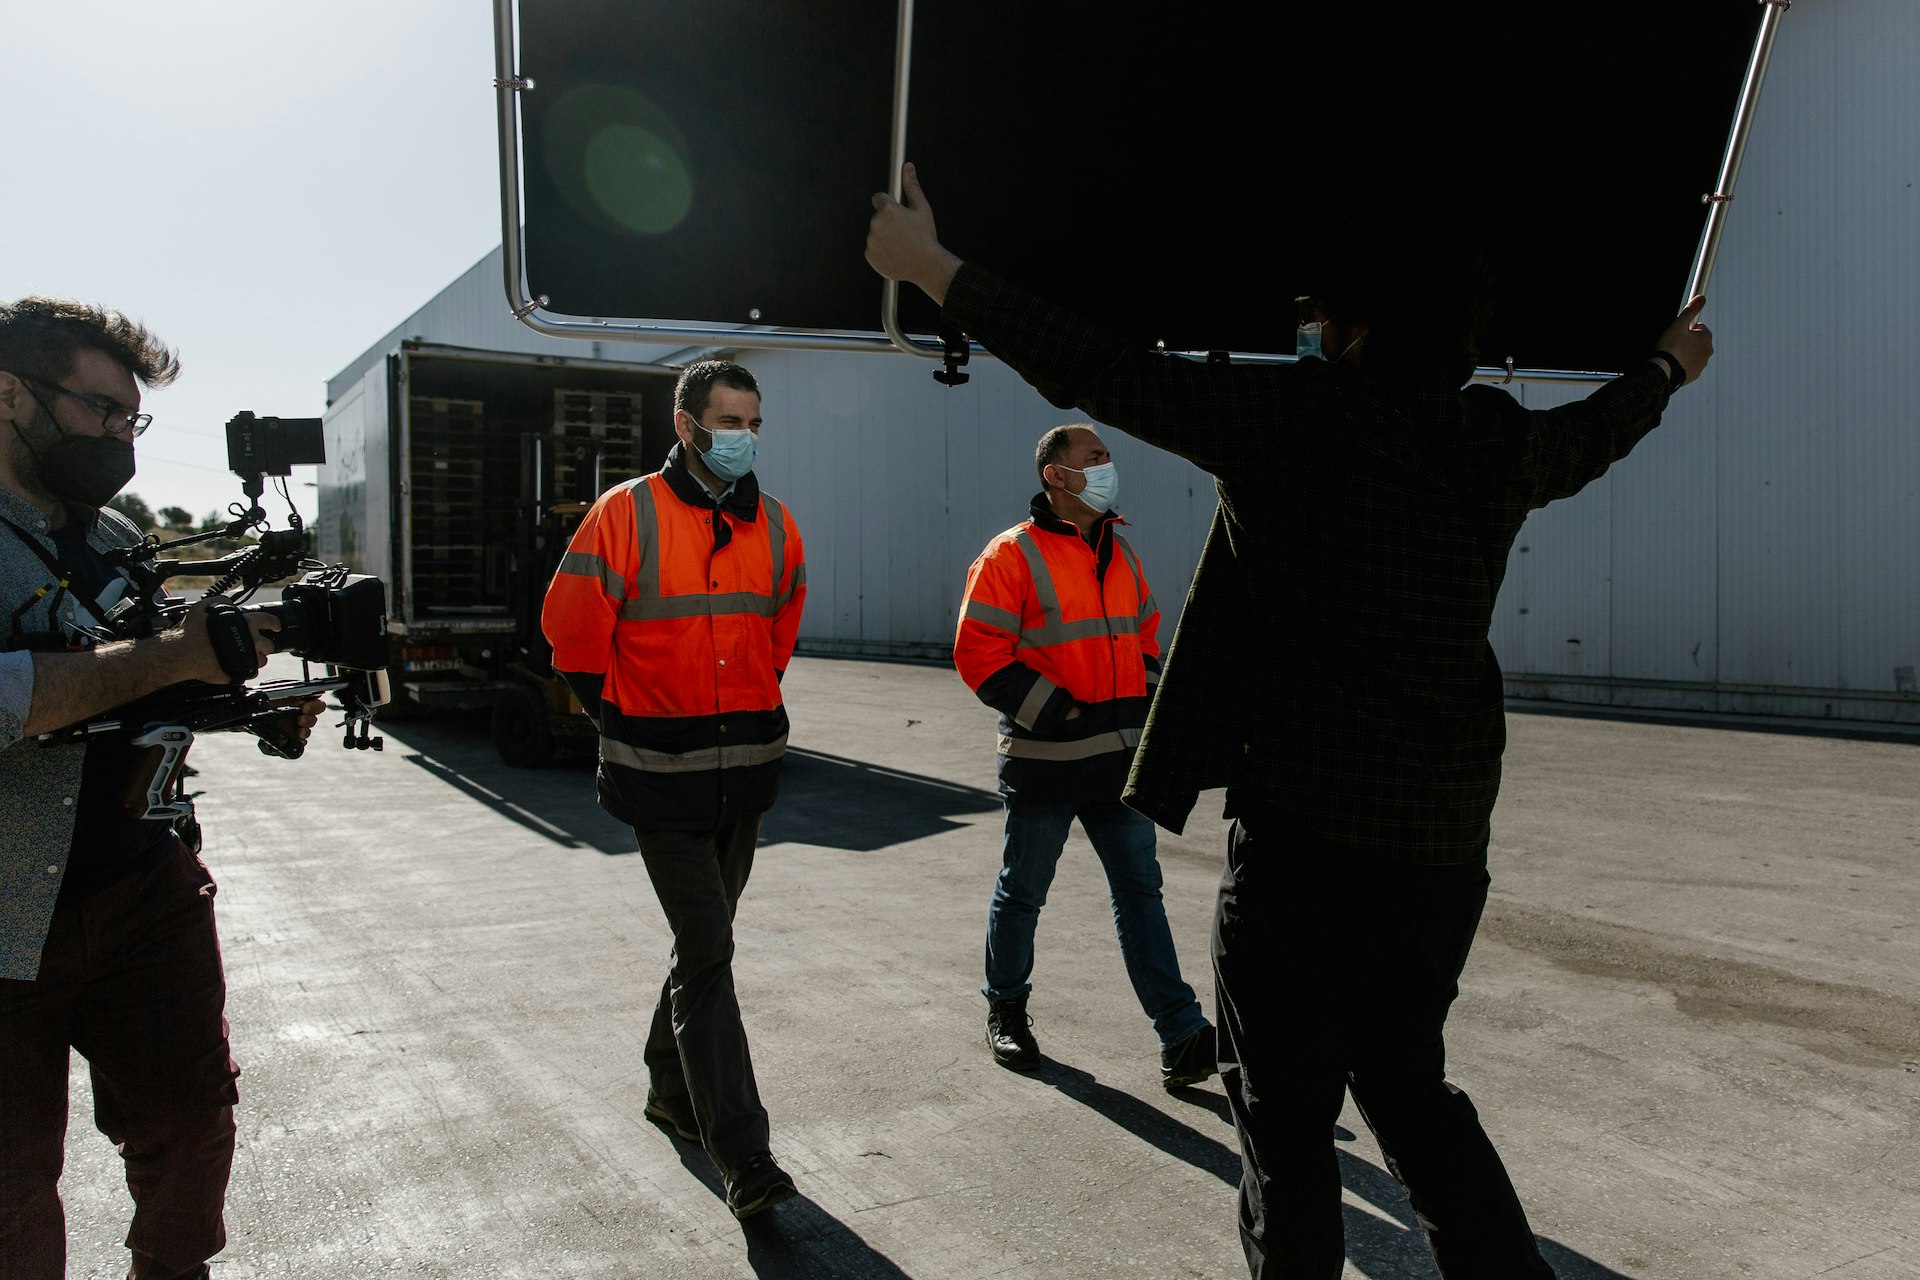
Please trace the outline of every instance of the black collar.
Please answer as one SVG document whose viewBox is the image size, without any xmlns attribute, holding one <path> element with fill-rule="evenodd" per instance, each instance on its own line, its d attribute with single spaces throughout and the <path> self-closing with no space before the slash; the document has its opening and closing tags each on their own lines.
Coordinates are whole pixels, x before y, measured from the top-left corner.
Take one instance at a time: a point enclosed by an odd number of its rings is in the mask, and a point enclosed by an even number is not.
<svg viewBox="0 0 1920 1280">
<path fill-rule="evenodd" d="M 1034 496 L 1030 503 L 1030 516 L 1037 527 L 1049 532 L 1076 537 L 1083 537 L 1077 525 L 1060 517 L 1051 506 L 1047 493 L 1043 490 Z M 1107 539 L 1114 526 L 1125 523 L 1124 519 L 1115 512 L 1106 512 L 1101 517 L 1094 542 L 1090 544 L 1096 546 Z"/>
<path fill-rule="evenodd" d="M 721 509 L 738 519 L 752 521 L 757 519 L 760 495 L 756 474 L 751 471 L 736 481 L 724 500 L 716 500 L 703 483 L 693 475 L 687 463 L 683 445 L 677 442 L 671 450 L 661 471 L 674 495 L 688 505 Z"/>
</svg>

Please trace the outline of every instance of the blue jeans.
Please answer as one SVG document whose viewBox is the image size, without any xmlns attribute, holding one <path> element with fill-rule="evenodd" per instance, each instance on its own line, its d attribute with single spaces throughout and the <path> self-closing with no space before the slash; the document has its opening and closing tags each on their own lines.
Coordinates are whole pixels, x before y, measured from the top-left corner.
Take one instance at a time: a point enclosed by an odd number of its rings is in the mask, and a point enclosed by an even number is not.
<svg viewBox="0 0 1920 1280">
<path fill-rule="evenodd" d="M 1011 999 L 1030 993 L 1037 922 L 1073 819 L 1077 816 L 1107 874 L 1116 931 L 1129 980 L 1164 1049 L 1177 1044 L 1208 1024 L 1192 989 L 1182 978 L 1162 899 L 1162 877 L 1155 853 L 1155 835 L 1152 821 L 1116 800 L 1057 802 L 1007 801 L 1003 861 L 989 909 L 983 993 L 990 1002 Z"/>
</svg>

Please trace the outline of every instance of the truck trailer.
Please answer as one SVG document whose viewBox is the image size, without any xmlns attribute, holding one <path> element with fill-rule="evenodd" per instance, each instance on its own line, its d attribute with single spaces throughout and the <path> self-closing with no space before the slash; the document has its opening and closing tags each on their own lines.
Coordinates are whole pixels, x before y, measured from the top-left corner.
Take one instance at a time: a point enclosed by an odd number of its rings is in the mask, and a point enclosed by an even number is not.
<svg viewBox="0 0 1920 1280">
<path fill-rule="evenodd" d="M 591 731 L 565 684 L 554 677 L 539 623 L 541 600 L 570 535 L 597 495 L 624 480 L 658 469 L 674 441 L 672 399 L 677 370 L 663 365 L 470 349 L 405 339 L 331 400 L 324 417 L 327 463 L 319 467 L 316 541 L 321 557 L 382 578 L 388 585 L 392 696 L 388 717 L 433 710 L 490 711 L 495 745 L 506 763 L 533 768 L 552 758 L 557 740 Z"/>
</svg>

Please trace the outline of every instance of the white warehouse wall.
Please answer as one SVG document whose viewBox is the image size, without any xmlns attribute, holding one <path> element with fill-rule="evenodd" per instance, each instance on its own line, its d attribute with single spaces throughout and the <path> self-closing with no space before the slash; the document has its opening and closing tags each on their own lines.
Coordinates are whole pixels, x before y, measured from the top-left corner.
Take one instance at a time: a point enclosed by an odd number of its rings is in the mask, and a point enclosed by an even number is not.
<svg viewBox="0 0 1920 1280">
<path fill-rule="evenodd" d="M 1920 722 L 1920 422 L 1920 39 L 1920 5 L 1911 0 L 1796 0 L 1784 19 L 1709 293 L 1719 352 L 1706 379 L 1677 395 L 1662 427 L 1583 494 L 1534 515 L 1517 541 L 1491 635 L 1513 695 L 1590 703 Z M 942 389 L 922 358 L 760 350 L 739 353 L 761 379 L 768 425 L 760 471 L 770 490 L 791 503 L 810 550 L 810 598 L 801 636 L 811 650 L 944 659 L 950 644 L 966 568 L 988 537 L 1020 520 L 1035 489 L 1031 448 L 1042 431 L 1078 416 L 1050 406 L 995 360 L 974 360 L 963 388 Z M 1211 479 L 1188 464 L 1108 430 L 1122 478 L 1121 503 L 1171 634 L 1215 504 Z M 403 337 L 501 350 L 578 353 L 589 343 L 538 336 L 507 316 L 497 249 L 332 380 L 339 389 Z M 1651 139 L 1635 141 L 1567 179 L 1599 181 Z M 604 355 L 672 362 L 690 353 L 607 342 Z M 1519 385 L 1521 402 L 1540 408 L 1580 392 Z M 1686 109 L 1686 86 L 1667 86 L 1678 109 Z"/>
<path fill-rule="evenodd" d="M 1586 493 L 1533 516 L 1515 548 L 1492 635 L 1515 694 L 1601 703 L 1920 722 L 1914 674 L 1920 651 L 1920 290 L 1920 7 L 1909 0 L 1798 0 L 1784 17 L 1710 287 L 1707 319 L 1718 350 L 1705 380 L 1678 393 L 1662 427 Z M 1522 402 L 1544 406 L 1567 393 L 1527 387 Z"/>
<path fill-rule="evenodd" d="M 900 355 L 844 355 L 783 351 L 743 351 L 737 356 L 760 381 L 765 424 L 757 470 L 765 488 L 790 505 L 807 547 L 809 596 L 801 627 L 802 646 L 811 651 L 944 659 L 949 655 L 967 568 L 992 536 L 1022 520 L 1039 485 L 1033 449 L 1046 429 L 1086 418 L 1054 408 L 995 360 L 976 360 L 967 367 L 971 381 L 950 390 L 933 381 L 934 362 Z M 1162 645 L 1169 642 L 1216 502 L 1211 478 L 1189 464 L 1110 429 L 1102 431 L 1121 475 L 1118 508 L 1163 612 Z"/>
</svg>

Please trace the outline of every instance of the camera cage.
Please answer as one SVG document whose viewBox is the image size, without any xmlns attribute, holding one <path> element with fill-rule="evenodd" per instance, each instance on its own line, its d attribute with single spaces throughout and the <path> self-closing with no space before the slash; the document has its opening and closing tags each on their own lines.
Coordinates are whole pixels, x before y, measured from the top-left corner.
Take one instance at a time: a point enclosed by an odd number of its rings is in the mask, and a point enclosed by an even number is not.
<svg viewBox="0 0 1920 1280">
<path fill-rule="evenodd" d="M 130 812 L 155 821 L 189 818 L 193 803 L 178 791 L 180 767 L 195 732 L 242 731 L 257 735 L 261 752 L 293 760 L 303 754 L 306 743 L 289 729 L 300 703 L 333 692 L 345 713 L 343 747 L 382 750 L 383 740 L 370 734 L 374 711 L 388 700 L 385 584 L 377 577 L 354 574 L 346 563 L 326 565 L 311 556 L 310 536 L 285 483 L 292 467 L 325 461 L 319 419 L 262 418 L 244 410 L 227 423 L 229 466 L 241 479 L 246 502 L 229 507 L 231 521 L 164 543 L 153 534 L 108 556 L 135 584 L 110 622 L 122 636 L 149 635 L 186 612 L 196 601 L 160 602 L 167 580 L 190 574 L 214 579 L 204 594 L 220 607 L 270 613 L 281 622 L 279 648 L 303 659 L 302 678 L 227 685 L 183 683 L 51 736 L 56 740 L 81 740 L 99 734 L 124 734 L 134 745 L 158 750 L 152 775 L 130 797 Z M 254 544 L 215 559 L 188 560 L 167 553 L 213 540 L 252 535 Z M 287 528 L 273 530 L 260 503 L 269 476 L 288 507 Z M 277 604 L 245 605 L 258 588 L 297 575 Z M 248 650 L 235 674 L 248 678 L 253 656 Z"/>
</svg>

